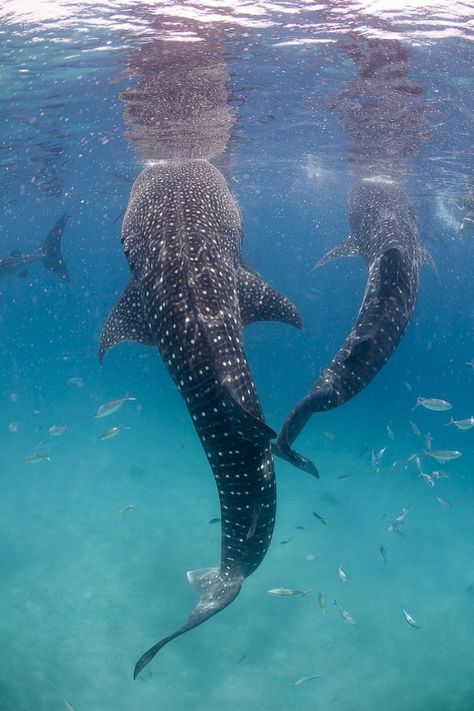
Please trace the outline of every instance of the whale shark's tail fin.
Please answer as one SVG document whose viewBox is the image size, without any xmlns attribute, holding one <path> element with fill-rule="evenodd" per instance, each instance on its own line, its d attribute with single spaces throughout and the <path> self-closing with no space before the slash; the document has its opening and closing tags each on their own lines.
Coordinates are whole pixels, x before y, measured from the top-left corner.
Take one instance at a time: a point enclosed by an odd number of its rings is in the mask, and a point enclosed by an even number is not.
<svg viewBox="0 0 474 711">
<path fill-rule="evenodd" d="M 314 463 L 309 459 L 298 453 L 292 449 L 292 444 L 310 418 L 313 413 L 313 402 L 309 395 L 300 400 L 297 404 L 291 411 L 287 417 L 277 438 L 276 443 L 272 444 L 272 448 L 273 454 L 289 462 L 298 468 L 308 473 L 315 478 L 319 478 L 319 473 Z"/>
<path fill-rule="evenodd" d="M 243 580 L 243 575 L 235 576 L 222 573 L 219 568 L 206 568 L 187 572 L 188 580 L 192 586 L 200 591 L 200 599 L 185 624 L 172 634 L 164 638 L 144 653 L 137 663 L 134 670 L 134 680 L 139 674 L 149 663 L 161 648 L 174 639 L 204 622 L 228 606 L 236 597 L 240 591 Z"/>
<path fill-rule="evenodd" d="M 69 218 L 67 215 L 63 215 L 54 225 L 47 234 L 41 250 L 42 260 L 43 265 L 62 279 L 69 280 L 69 272 L 62 256 L 61 243 L 63 232 Z"/>
</svg>

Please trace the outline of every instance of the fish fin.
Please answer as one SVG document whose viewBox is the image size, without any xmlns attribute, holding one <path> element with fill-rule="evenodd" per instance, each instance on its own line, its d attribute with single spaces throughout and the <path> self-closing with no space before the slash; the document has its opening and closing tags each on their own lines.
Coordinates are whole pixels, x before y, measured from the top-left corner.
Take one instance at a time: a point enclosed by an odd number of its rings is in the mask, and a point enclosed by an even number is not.
<svg viewBox="0 0 474 711">
<path fill-rule="evenodd" d="M 293 450 L 290 446 L 282 446 L 283 443 L 277 441 L 277 443 L 272 444 L 272 451 L 274 455 L 292 464 L 296 467 L 308 473 L 312 476 L 318 479 L 320 478 L 318 470 L 314 463 L 308 458 L 307 458 Z"/>
<path fill-rule="evenodd" d="M 349 234 L 343 241 L 324 255 L 316 264 L 313 268 L 313 270 L 317 269 L 341 257 L 351 256 L 360 256 L 360 252 L 355 238 Z"/>
<path fill-rule="evenodd" d="M 421 249 L 422 257 L 422 263 L 432 268 L 437 278 L 439 283 L 441 284 L 441 280 L 439 274 L 436 263 L 433 257 L 427 248 L 422 245 Z"/>
<path fill-rule="evenodd" d="M 18 273 L 18 277 L 23 278 L 27 277 L 28 273 L 28 270 L 26 269 Z"/>
<path fill-rule="evenodd" d="M 284 296 L 267 283 L 255 272 L 245 266 L 240 266 L 238 270 L 238 295 L 242 322 L 244 326 L 257 321 L 279 321 L 293 326 L 299 330 L 302 325 L 301 318 L 295 306 Z"/>
<path fill-rule="evenodd" d="M 43 244 L 41 252 L 43 265 L 62 279 L 69 280 L 69 271 L 63 259 L 61 248 L 61 243 L 63 232 L 69 218 L 67 215 L 63 215 L 54 225 L 47 234 Z"/>
<path fill-rule="evenodd" d="M 238 395 L 233 389 L 231 383 L 224 378 L 222 385 L 224 394 L 223 404 L 225 403 L 224 407 L 230 408 L 232 412 L 232 418 L 235 427 L 239 435 L 245 439 L 250 441 L 267 442 L 277 437 L 277 433 L 261 419 L 254 415 L 241 405 Z"/>
<path fill-rule="evenodd" d="M 433 257 L 429 251 L 426 247 L 422 246 L 421 249 L 422 262 L 427 265 L 430 266 L 437 274 L 437 267 Z"/>
<path fill-rule="evenodd" d="M 219 573 L 219 568 L 204 568 L 192 570 L 187 572 L 188 581 L 192 587 L 196 589 L 201 593 L 206 584 L 206 581 L 211 577 Z"/>
<path fill-rule="evenodd" d="M 99 359 L 101 363 L 107 351 L 115 345 L 125 341 L 135 341 L 147 345 L 153 345 L 148 325 L 145 319 L 138 284 L 132 280 L 122 294 L 105 323 L 101 333 L 99 347 Z"/>
<path fill-rule="evenodd" d="M 223 575 L 218 567 L 187 572 L 188 581 L 200 591 L 200 599 L 185 624 L 172 634 L 164 638 L 144 653 L 137 663 L 134 670 L 134 680 L 138 675 L 143 669 L 166 644 L 199 625 L 225 608 L 235 599 L 240 591 L 243 580 L 243 575 L 232 577 Z"/>
</svg>

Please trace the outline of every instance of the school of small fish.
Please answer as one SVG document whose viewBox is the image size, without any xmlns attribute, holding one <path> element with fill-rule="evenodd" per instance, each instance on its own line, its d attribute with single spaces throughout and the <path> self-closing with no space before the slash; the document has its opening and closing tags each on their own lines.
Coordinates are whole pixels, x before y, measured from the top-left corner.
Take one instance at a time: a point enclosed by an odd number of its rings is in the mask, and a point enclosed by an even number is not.
<svg viewBox="0 0 474 711">
<path fill-rule="evenodd" d="M 448 473 L 440 469 L 426 470 L 430 462 L 446 465 L 460 458 L 463 453 L 456 449 L 432 448 L 433 436 L 428 432 L 423 433 L 418 424 L 408 419 L 407 426 L 409 432 L 424 443 L 424 447 L 419 446 L 405 460 L 404 471 L 409 475 L 414 474 L 433 490 L 438 482 L 449 477 Z M 362 462 L 370 456 L 372 475 L 379 475 L 384 472 L 394 472 L 400 461 L 391 457 L 393 448 L 398 445 L 393 424 L 385 423 L 386 444 L 370 449 L 367 443 L 357 457 Z M 136 399 L 128 393 L 123 397 L 105 402 L 95 411 L 94 418 L 99 419 L 116 414 L 128 402 Z M 433 413 L 442 413 L 452 409 L 453 405 L 445 399 L 418 397 L 414 409 L 420 407 Z M 42 440 L 23 459 L 28 464 L 37 464 L 54 461 L 50 455 L 47 440 Z M 408 503 L 386 525 L 386 533 L 404 536 L 404 528 L 412 503 Z M 276 587 L 266 590 L 272 597 L 306 597 L 313 590 L 285 587 Z M 72 430 L 67 423 L 49 425 L 45 424 L 35 427 L 35 432 L 44 429 L 51 438 L 59 438 Z M 28 412 L 26 418 L 11 421 L 7 428 L 10 433 L 15 434 L 28 428 L 28 416 L 36 418 L 43 416 L 39 409 Z M 463 419 L 456 419 L 451 416 L 449 422 L 443 423 L 464 433 L 474 428 L 474 417 L 470 416 Z M 114 438 L 130 427 L 118 423 L 95 435 L 98 441 L 105 441 Z M 356 626 L 356 621 L 352 614 L 335 599 L 333 604 L 347 625 Z M 401 604 L 402 615 L 407 624 L 416 629 L 421 628 L 413 615 Z M 449 510 L 455 506 L 448 497 L 435 494 L 434 501 L 442 508 Z M 337 505 L 341 502 L 329 491 L 320 496 L 320 501 L 332 505 Z M 299 677 L 294 683 L 295 687 L 320 678 L 319 673 Z M 341 585 L 348 588 L 348 576 L 340 564 L 336 573 Z M 117 516 L 122 517 L 137 510 L 133 504 L 126 504 L 117 510 Z M 378 550 L 385 566 L 390 562 L 385 544 L 377 542 Z M 71 377 L 66 383 L 82 390 L 85 385 L 82 377 Z M 311 515 L 324 526 L 330 528 L 327 516 L 313 510 Z M 323 592 L 318 593 L 319 614 L 326 617 L 326 604 Z M 342 482 L 355 476 L 356 471 L 348 471 L 335 477 L 335 481 Z M 290 536 L 280 540 L 280 545 L 288 545 L 295 537 Z M 327 430 L 324 435 L 328 441 L 335 441 L 335 435 Z M 208 520 L 210 525 L 219 523 L 221 517 L 214 517 Z M 10 393 L 11 402 L 18 402 L 18 393 Z M 315 554 L 306 554 L 306 561 L 315 561 Z M 307 533 L 307 528 L 299 524 L 295 530 Z M 66 708 L 73 709 L 69 701 L 64 699 Z M 237 663 L 246 658 L 245 653 Z"/>
</svg>

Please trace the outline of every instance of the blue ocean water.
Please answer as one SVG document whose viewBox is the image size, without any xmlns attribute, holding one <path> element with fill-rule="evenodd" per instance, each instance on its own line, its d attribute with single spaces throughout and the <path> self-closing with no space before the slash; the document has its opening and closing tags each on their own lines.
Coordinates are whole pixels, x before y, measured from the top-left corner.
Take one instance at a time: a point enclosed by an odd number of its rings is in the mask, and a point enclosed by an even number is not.
<svg viewBox="0 0 474 711">
<path fill-rule="evenodd" d="M 136 3 L 0 2 L 2 218 L 0 222 L 1 257 L 16 249 L 32 255 L 61 214 L 69 215 L 62 248 L 72 279 L 65 283 L 36 263 L 24 278 L 1 279 L 0 463 L 2 535 L 0 539 L 1 711 L 44 711 L 71 707 L 77 711 L 245 709 L 463 711 L 474 710 L 474 564 L 473 482 L 474 430 L 461 431 L 447 422 L 473 416 L 474 356 L 472 282 L 474 227 L 461 228 L 464 196 L 472 191 L 472 8 L 466 3 L 355 3 L 235 2 Z M 297 440 L 297 449 L 318 463 L 320 481 L 276 459 L 278 501 L 276 529 L 268 555 L 231 606 L 207 623 L 172 643 L 133 681 L 133 666 L 144 650 L 182 624 L 197 598 L 184 577 L 187 570 L 219 564 L 220 548 L 219 502 L 213 477 L 185 407 L 156 350 L 130 343 L 113 349 L 100 367 L 97 354 L 101 326 L 130 277 L 118 237 L 133 180 L 149 161 L 180 157 L 208 157 L 223 173 L 242 211 L 245 259 L 299 307 L 304 325 L 301 333 L 278 323 L 257 323 L 245 330 L 245 347 L 268 423 L 278 431 L 290 409 L 309 389 L 350 331 L 366 286 L 364 260 L 344 259 L 313 272 L 315 262 L 348 234 L 347 193 L 361 171 L 394 175 L 412 199 L 437 271 L 424 267 L 414 317 L 398 349 L 375 380 L 345 406 L 314 416 Z M 407 49 L 406 74 L 413 88 L 397 103 L 381 83 L 366 86 L 357 47 L 371 60 L 385 43 Z M 425 473 L 441 468 L 449 475 L 429 486 L 408 458 L 425 450 L 428 431 L 436 449 L 460 450 L 462 457 L 443 466 L 422 458 Z M 93 419 L 99 405 L 129 393 L 137 398 L 106 419 Z M 393 112 L 375 114 L 377 123 L 357 122 L 358 110 L 376 104 L 380 91 Z M 414 409 L 418 396 L 443 398 L 454 405 L 449 413 Z M 313 591 L 303 597 L 271 597 L 266 590 L 279 587 Z M 387 533 L 388 524 L 410 506 L 401 534 Z M 96 439 L 107 427 L 122 424 L 127 427 L 113 440 Z M 386 448 L 378 473 L 374 472 L 370 454 Z M 358 625 L 346 624 L 332 600 L 350 612 Z M 27 456 L 45 453 L 51 459 L 28 464 Z M 402 606 L 416 619 L 419 629 L 407 625 Z M 69 427 L 60 437 L 48 433 L 53 425 Z M 340 565 L 348 576 L 346 586 L 337 578 Z M 295 681 L 312 674 L 319 678 L 295 686 Z"/>
</svg>

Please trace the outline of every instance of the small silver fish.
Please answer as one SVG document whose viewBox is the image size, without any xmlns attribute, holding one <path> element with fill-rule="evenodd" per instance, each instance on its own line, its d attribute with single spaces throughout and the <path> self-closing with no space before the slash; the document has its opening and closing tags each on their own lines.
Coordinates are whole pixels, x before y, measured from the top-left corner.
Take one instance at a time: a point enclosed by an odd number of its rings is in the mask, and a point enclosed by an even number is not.
<svg viewBox="0 0 474 711">
<path fill-rule="evenodd" d="M 401 512 L 397 518 L 388 525 L 387 531 L 388 533 L 397 532 L 399 528 L 404 522 L 408 514 L 410 509 L 410 505 L 403 508 Z"/>
<path fill-rule="evenodd" d="M 405 471 L 411 463 L 414 462 L 415 462 L 418 467 L 419 460 L 420 462 L 418 453 L 413 453 L 415 454 L 410 455 L 407 460 L 405 464 Z"/>
<path fill-rule="evenodd" d="M 435 486 L 435 482 L 432 477 L 428 474 L 421 471 L 419 474 L 419 475 L 429 486 L 433 487 Z"/>
<path fill-rule="evenodd" d="M 444 411 L 452 409 L 452 404 L 447 401 L 441 399 L 435 398 L 427 398 L 419 397 L 418 396 L 416 406 L 412 409 L 416 409 L 419 405 L 429 410 L 436 411 Z"/>
<path fill-rule="evenodd" d="M 8 431 L 12 433 L 16 433 L 18 432 L 20 428 L 22 423 L 19 421 L 13 421 L 9 423 L 8 427 Z"/>
<path fill-rule="evenodd" d="M 458 458 L 462 456 L 462 452 L 455 450 L 431 450 L 425 452 L 426 456 L 432 457 L 437 461 L 441 463 L 445 463 L 453 460 Z"/>
<path fill-rule="evenodd" d="M 447 425 L 455 425 L 458 429 L 463 431 L 471 429 L 474 425 L 474 417 L 470 416 L 472 417 L 466 419 L 460 420 L 456 420 L 452 417 Z"/>
<path fill-rule="evenodd" d="M 427 432 L 425 435 L 425 444 L 426 450 L 431 450 L 433 438 L 430 432 Z"/>
<path fill-rule="evenodd" d="M 320 610 L 320 612 L 323 616 L 326 612 L 326 608 L 324 596 L 323 597 L 322 593 L 319 593 L 318 598 Z"/>
<path fill-rule="evenodd" d="M 72 705 L 68 700 L 66 697 L 64 699 L 65 707 L 67 710 L 68 711 L 75 711 L 74 707 Z"/>
<path fill-rule="evenodd" d="M 417 629 L 419 629 L 419 625 L 417 624 L 415 620 L 408 612 L 403 606 L 402 608 L 403 614 L 405 618 L 405 619 L 409 625 Z"/>
<path fill-rule="evenodd" d="M 313 516 L 319 520 L 322 524 L 328 527 L 330 526 L 330 525 L 327 519 L 324 517 L 318 514 L 317 512 L 313 511 Z"/>
<path fill-rule="evenodd" d="M 68 379 L 67 384 L 70 385 L 75 385 L 80 389 L 84 387 L 84 382 L 83 378 L 79 377 L 72 377 Z"/>
<path fill-rule="evenodd" d="M 395 439 L 395 436 L 393 431 L 389 425 L 387 423 L 386 428 L 386 430 L 388 438 L 392 441 Z"/>
<path fill-rule="evenodd" d="M 107 440 L 115 437 L 122 431 L 130 428 L 123 425 L 114 426 L 109 428 L 99 435 L 97 439 L 101 441 Z"/>
<path fill-rule="evenodd" d="M 320 678 L 320 675 L 309 675 L 301 678 L 296 681 L 295 680 L 294 686 L 298 686 L 315 679 Z"/>
<path fill-rule="evenodd" d="M 354 476 L 353 472 L 350 472 L 343 474 L 335 478 L 338 480 L 344 480 L 350 478 Z"/>
<path fill-rule="evenodd" d="M 287 597 L 299 595 L 304 596 L 312 592 L 311 590 L 302 591 L 293 589 L 283 588 L 276 588 L 267 590 L 267 594 L 268 593 L 274 596 Z"/>
<path fill-rule="evenodd" d="M 349 624 L 356 626 L 356 623 L 354 619 L 350 613 L 338 604 L 336 600 L 334 600 L 333 604 L 336 605 L 343 619 Z"/>
<path fill-rule="evenodd" d="M 442 470 L 435 470 L 437 471 L 433 471 L 431 475 L 434 480 L 438 479 L 447 478 L 445 479 L 449 478 L 449 475 L 445 472 Z"/>
<path fill-rule="evenodd" d="M 474 359 L 473 359 L 470 361 L 466 362 L 466 365 L 470 366 L 472 368 L 473 374 L 474 372 Z"/>
<path fill-rule="evenodd" d="M 420 436 L 421 434 L 421 433 L 418 427 L 413 421 L 409 421 L 409 424 L 411 428 L 413 433 L 417 436 Z"/>
<path fill-rule="evenodd" d="M 341 583 L 345 585 L 346 583 L 347 585 L 347 577 L 343 569 L 342 570 L 342 566 L 339 566 L 338 572 L 338 576 Z"/>
<path fill-rule="evenodd" d="M 127 393 L 124 397 L 119 399 L 110 401 L 100 406 L 96 413 L 93 417 L 100 418 L 108 416 L 116 412 L 123 406 L 125 402 L 130 401 L 134 401 L 137 399 Z"/>
<path fill-rule="evenodd" d="M 67 425 L 54 425 L 50 427 L 49 427 L 48 431 L 51 436 L 60 436 L 62 435 L 70 429 Z"/>
<path fill-rule="evenodd" d="M 445 508 L 452 508 L 453 506 L 453 504 L 447 499 L 443 498 L 439 496 L 436 496 L 435 499 L 439 504 Z"/>
<path fill-rule="evenodd" d="M 36 464 L 45 461 L 51 461 L 51 459 L 47 453 L 40 453 L 36 452 L 31 454 L 30 454 L 25 457 L 25 461 L 30 464 Z"/>
<path fill-rule="evenodd" d="M 135 507 L 132 505 L 126 505 L 117 511 L 118 516 L 122 516 L 126 513 L 131 512 L 135 510 Z"/>
<path fill-rule="evenodd" d="M 386 551 L 383 545 L 384 544 L 378 543 L 379 550 L 386 565 L 387 561 L 387 556 Z"/>
</svg>

